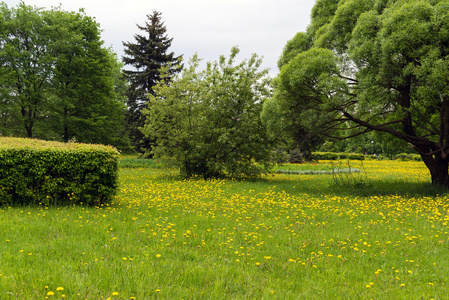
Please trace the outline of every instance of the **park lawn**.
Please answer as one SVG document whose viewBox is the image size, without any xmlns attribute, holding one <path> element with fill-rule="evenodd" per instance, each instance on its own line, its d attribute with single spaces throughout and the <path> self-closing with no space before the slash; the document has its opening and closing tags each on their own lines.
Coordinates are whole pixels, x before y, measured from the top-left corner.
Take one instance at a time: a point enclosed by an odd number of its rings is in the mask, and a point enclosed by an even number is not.
<svg viewBox="0 0 449 300">
<path fill-rule="evenodd" d="M 269 175 L 258 181 L 179 179 L 175 172 L 151 167 L 120 168 L 120 191 L 112 205 L 98 207 L 0 207 L 0 299 L 167 299 L 445 299 L 449 292 L 449 242 L 448 227 L 449 197 L 445 192 L 429 186 L 429 174 L 422 162 L 373 161 L 351 162 L 352 167 L 361 167 L 365 172 L 336 178 L 331 175 Z"/>
</svg>

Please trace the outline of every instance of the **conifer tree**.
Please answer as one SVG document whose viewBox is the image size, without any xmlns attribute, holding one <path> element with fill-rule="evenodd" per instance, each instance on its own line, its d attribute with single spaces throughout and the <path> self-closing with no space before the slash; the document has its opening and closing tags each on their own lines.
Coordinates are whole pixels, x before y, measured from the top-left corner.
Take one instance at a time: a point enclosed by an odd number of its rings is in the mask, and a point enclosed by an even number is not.
<svg viewBox="0 0 449 300">
<path fill-rule="evenodd" d="M 171 45 L 173 39 L 166 35 L 166 26 L 161 20 L 161 12 L 153 11 L 152 15 L 147 15 L 148 20 L 144 26 L 136 25 L 140 30 L 145 32 L 145 35 L 135 34 L 135 43 L 127 42 L 123 42 L 125 55 L 123 59 L 124 64 L 132 67 L 132 70 L 124 70 L 124 75 L 128 79 L 130 84 L 127 96 L 128 109 L 126 115 L 127 126 L 131 141 L 136 150 L 142 153 L 148 151 L 151 147 L 151 141 L 143 135 L 139 129 L 144 125 L 145 118 L 142 114 L 142 109 L 147 107 L 148 101 L 148 94 L 154 94 L 152 89 L 160 80 L 159 68 L 171 64 L 170 70 L 172 74 L 179 72 L 182 68 L 180 61 L 180 56 L 175 56 L 173 52 L 168 53 L 168 49 Z"/>
</svg>

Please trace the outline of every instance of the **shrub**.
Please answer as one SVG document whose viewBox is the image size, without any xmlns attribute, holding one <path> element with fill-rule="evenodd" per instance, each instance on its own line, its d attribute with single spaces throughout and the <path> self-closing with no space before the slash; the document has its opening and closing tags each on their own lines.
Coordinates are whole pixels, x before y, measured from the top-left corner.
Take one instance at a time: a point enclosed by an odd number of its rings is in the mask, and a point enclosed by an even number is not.
<svg viewBox="0 0 449 300">
<path fill-rule="evenodd" d="M 421 156 L 417 154 L 401 153 L 394 156 L 394 158 L 403 161 L 420 161 L 422 160 Z"/>
<path fill-rule="evenodd" d="M 146 118 L 145 125 L 142 130 L 146 137 L 156 142 L 152 150 L 155 159 L 161 160 L 165 164 L 178 166 L 182 176 L 191 177 L 199 175 L 205 178 L 218 177 L 257 177 L 268 171 L 272 164 L 271 157 L 271 147 L 273 143 L 260 119 L 263 101 L 271 95 L 271 83 L 267 70 L 257 71 L 262 61 L 254 54 L 250 59 L 235 65 L 238 48 L 233 48 L 229 59 L 223 56 L 217 61 L 207 64 L 206 70 L 198 71 L 200 61 L 196 55 L 192 58 L 179 76 L 175 76 L 168 86 L 165 79 L 153 88 L 154 95 L 149 95 L 148 109 L 142 111 Z M 161 78 L 167 78 L 170 74 L 169 68 L 161 68 Z"/>
<path fill-rule="evenodd" d="M 118 168 L 118 158 L 119 154 L 116 149 L 110 146 L 69 143 L 48 142 L 34 139 L 8 138 L 1 137 L 0 142 L 0 204 L 17 204 L 21 205 L 34 204 L 57 205 L 67 205 L 84 203 L 88 205 L 99 205 L 111 202 L 117 190 Z"/>
<path fill-rule="evenodd" d="M 365 155 L 357 153 L 349 153 L 347 156 L 348 159 L 353 160 L 365 160 Z"/>
<path fill-rule="evenodd" d="M 314 152 L 313 155 L 314 155 L 316 160 L 337 160 L 341 159 L 360 160 L 365 160 L 365 155 L 356 153 L 344 153 L 346 152 L 341 153 L 327 152 Z"/>
<path fill-rule="evenodd" d="M 340 159 L 340 157 L 337 153 L 327 152 L 316 152 L 312 154 L 314 154 L 316 159 L 319 160 L 336 160 Z"/>
<path fill-rule="evenodd" d="M 289 156 L 289 162 L 292 163 L 302 163 L 304 161 L 303 154 L 304 153 L 301 153 L 299 149 L 294 149 L 290 151 Z"/>
</svg>

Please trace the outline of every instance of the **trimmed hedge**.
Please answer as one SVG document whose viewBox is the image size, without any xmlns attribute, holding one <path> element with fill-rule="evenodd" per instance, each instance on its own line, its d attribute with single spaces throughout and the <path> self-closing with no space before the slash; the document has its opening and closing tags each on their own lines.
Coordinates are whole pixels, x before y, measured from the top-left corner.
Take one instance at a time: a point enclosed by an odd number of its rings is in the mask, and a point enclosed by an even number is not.
<svg viewBox="0 0 449 300">
<path fill-rule="evenodd" d="M 51 142 L 34 139 L 10 138 L 0 137 L 0 205 L 26 205 L 30 204 L 59 205 L 85 204 L 93 206 L 111 202 L 117 190 L 118 184 L 118 162 L 119 154 L 117 150 L 111 146 L 70 143 Z"/>
<path fill-rule="evenodd" d="M 313 152 L 313 154 L 316 160 L 337 160 L 341 159 L 360 160 L 365 160 L 366 156 L 362 154 L 354 153 L 343 153 L 323 152 Z"/>
<path fill-rule="evenodd" d="M 282 174 L 288 174 L 307 175 L 327 175 L 345 173 L 360 173 L 361 171 L 360 169 L 356 168 L 343 168 L 341 169 L 337 168 L 333 170 L 289 170 L 279 169 L 275 171 L 275 173 Z"/>
</svg>

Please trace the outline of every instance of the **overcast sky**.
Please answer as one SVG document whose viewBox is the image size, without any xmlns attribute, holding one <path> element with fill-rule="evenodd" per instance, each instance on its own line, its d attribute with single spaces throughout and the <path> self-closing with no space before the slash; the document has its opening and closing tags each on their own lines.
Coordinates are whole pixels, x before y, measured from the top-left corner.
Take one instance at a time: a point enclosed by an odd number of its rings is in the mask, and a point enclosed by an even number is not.
<svg viewBox="0 0 449 300">
<path fill-rule="evenodd" d="M 144 33 L 137 28 L 136 24 L 145 25 L 146 16 L 156 10 L 162 13 L 162 19 L 166 24 L 168 37 L 173 38 L 171 49 L 177 56 L 183 54 L 185 59 L 190 58 L 195 52 L 206 61 L 216 60 L 222 54 L 228 55 L 232 46 L 238 46 L 241 51 L 239 58 L 243 59 L 249 58 L 253 52 L 263 57 L 263 68 L 269 68 L 272 76 L 278 73 L 277 61 L 287 41 L 291 39 L 297 32 L 305 30 L 310 22 L 310 12 L 316 0 L 69 0 L 26 0 L 24 4 L 45 8 L 49 8 L 61 4 L 64 11 L 78 11 L 80 7 L 85 9 L 86 14 L 95 18 L 103 31 L 102 36 L 106 46 L 111 46 L 121 59 L 123 52 L 122 41 L 134 42 L 134 35 Z M 8 7 L 15 7 L 21 0 L 6 0 Z"/>
</svg>

